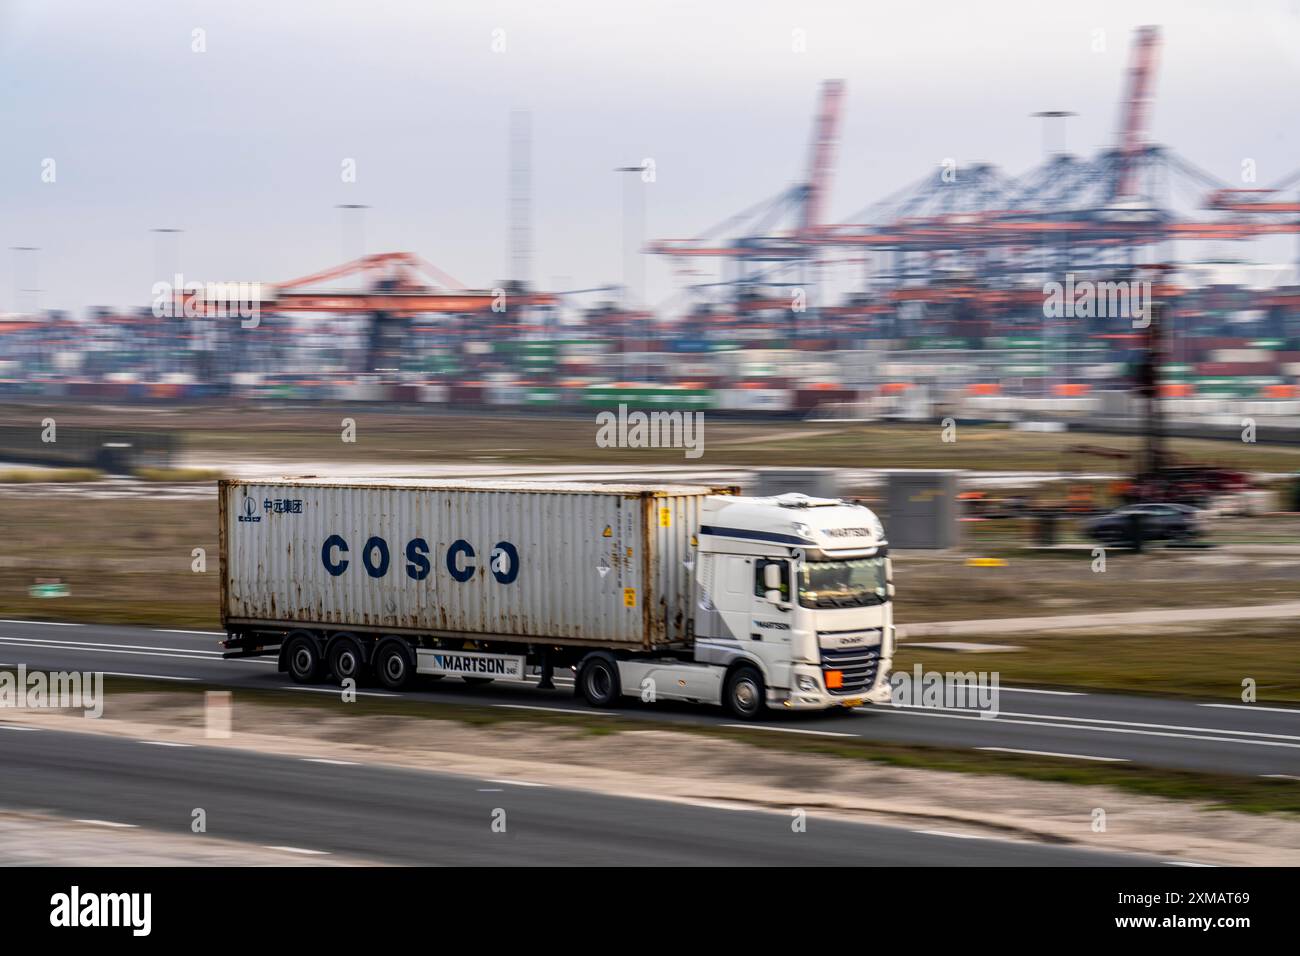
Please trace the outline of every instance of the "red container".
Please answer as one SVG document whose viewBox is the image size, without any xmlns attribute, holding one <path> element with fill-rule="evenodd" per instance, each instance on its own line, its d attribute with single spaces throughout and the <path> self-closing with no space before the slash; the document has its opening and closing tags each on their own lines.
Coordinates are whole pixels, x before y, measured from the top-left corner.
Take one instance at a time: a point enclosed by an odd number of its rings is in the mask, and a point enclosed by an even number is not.
<svg viewBox="0 0 1300 956">
<path fill-rule="evenodd" d="M 1269 375 L 1276 374 L 1276 365 L 1271 362 L 1256 363 L 1248 362 L 1202 362 L 1195 366 L 1197 375 L 1226 376 L 1231 377 L 1257 375 Z"/>
</svg>

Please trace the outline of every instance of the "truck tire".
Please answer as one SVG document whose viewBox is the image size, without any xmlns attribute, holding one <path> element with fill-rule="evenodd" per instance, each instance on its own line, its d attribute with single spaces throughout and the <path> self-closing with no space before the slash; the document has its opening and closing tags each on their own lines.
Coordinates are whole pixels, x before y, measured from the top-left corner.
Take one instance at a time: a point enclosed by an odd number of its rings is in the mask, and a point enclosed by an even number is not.
<svg viewBox="0 0 1300 956">
<path fill-rule="evenodd" d="M 298 684 L 311 684 L 319 682 L 323 668 L 319 645 L 311 636 L 300 635 L 290 639 L 285 658 L 288 671 L 292 679 Z"/>
<path fill-rule="evenodd" d="M 328 655 L 330 669 L 338 683 L 350 678 L 359 684 L 361 680 L 363 665 L 362 653 L 359 645 L 353 638 L 344 636 L 335 638 L 329 646 Z"/>
<path fill-rule="evenodd" d="M 742 665 L 731 672 L 725 681 L 723 703 L 727 711 L 737 718 L 744 720 L 755 720 L 760 718 L 766 710 L 766 692 L 761 673 L 752 665 Z"/>
<path fill-rule="evenodd" d="M 392 690 L 403 690 L 408 684 L 415 669 L 411 654 L 401 641 L 391 639 L 381 644 L 374 657 L 374 672 L 385 688 Z"/>
<path fill-rule="evenodd" d="M 598 708 L 608 708 L 618 705 L 621 695 L 621 685 L 617 664 L 610 656 L 598 655 L 588 659 L 581 668 L 577 682 L 578 690 L 588 705 Z"/>
</svg>

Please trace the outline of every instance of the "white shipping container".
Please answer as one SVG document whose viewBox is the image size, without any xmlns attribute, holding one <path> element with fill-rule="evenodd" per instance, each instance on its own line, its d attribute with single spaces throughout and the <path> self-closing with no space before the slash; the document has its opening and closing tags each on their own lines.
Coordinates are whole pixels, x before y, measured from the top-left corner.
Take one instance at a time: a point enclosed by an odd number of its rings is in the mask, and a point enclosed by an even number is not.
<svg viewBox="0 0 1300 956">
<path fill-rule="evenodd" d="M 760 411 L 775 412 L 788 411 L 793 408 L 793 391 L 786 389 L 723 389 L 717 391 L 718 409 L 726 411 Z"/>
<path fill-rule="evenodd" d="M 599 646 L 648 647 L 687 640 L 694 615 L 689 567 L 704 497 L 736 490 L 700 486 L 598 485 L 500 480 L 439 481 L 423 479 L 363 480 L 288 478 L 278 481 L 222 480 L 219 485 L 222 619 L 227 628 L 254 626 L 319 626 L 358 631 L 494 638 Z"/>
<path fill-rule="evenodd" d="M 1209 361 L 1216 363 L 1270 363 L 1274 361 L 1275 355 L 1272 351 L 1265 349 L 1256 349 L 1243 348 L 1239 349 L 1219 349 L 1211 350 L 1209 354 Z"/>
<path fill-rule="evenodd" d="M 448 389 L 446 385 L 438 384 L 423 384 L 419 386 L 419 401 L 430 403 L 446 403 L 448 394 Z"/>
</svg>

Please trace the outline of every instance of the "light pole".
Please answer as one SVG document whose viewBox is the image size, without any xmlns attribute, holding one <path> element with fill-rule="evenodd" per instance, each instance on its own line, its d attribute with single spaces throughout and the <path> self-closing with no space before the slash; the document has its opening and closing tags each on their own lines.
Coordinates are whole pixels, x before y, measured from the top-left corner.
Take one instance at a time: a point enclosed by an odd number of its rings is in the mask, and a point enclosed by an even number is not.
<svg viewBox="0 0 1300 956">
<path fill-rule="evenodd" d="M 626 314 L 639 305 L 644 292 L 644 266 L 640 256 L 640 249 L 644 242 L 644 218 L 645 200 L 644 191 L 630 174 L 640 177 L 646 168 L 644 163 L 617 167 L 613 171 L 625 175 L 622 199 L 623 293 L 623 308 Z M 636 246 L 633 250 L 631 239 L 633 230 L 629 229 L 628 214 L 630 205 L 635 209 Z M 625 356 L 627 349 L 627 329 L 631 319 L 625 315 L 624 323 L 623 349 Z"/>
<path fill-rule="evenodd" d="M 340 248 L 343 261 L 348 262 L 362 258 L 365 254 L 364 215 L 365 211 L 371 208 L 369 205 L 357 203 L 336 204 L 334 208 L 340 210 Z M 349 230 L 349 219 L 353 228 Z M 349 237 L 349 231 L 353 232 L 353 236 Z"/>
<path fill-rule="evenodd" d="M 14 308 L 16 312 L 22 312 L 22 299 L 24 291 L 32 296 L 32 315 L 38 311 L 37 265 L 36 253 L 40 252 L 40 247 L 19 245 L 9 247 L 15 253 L 14 260 Z M 23 253 L 30 253 L 30 275 L 27 283 L 23 283 L 22 276 L 21 262 Z"/>
<path fill-rule="evenodd" d="M 1045 155 L 1051 155 L 1049 131 L 1053 125 L 1049 121 L 1053 119 L 1058 119 L 1062 121 L 1058 126 L 1061 131 L 1060 140 L 1060 147 L 1056 152 L 1064 155 L 1066 146 L 1065 127 L 1064 120 L 1078 114 L 1072 111 L 1064 110 L 1047 110 L 1030 113 L 1032 117 L 1043 119 L 1043 149 Z"/>
</svg>

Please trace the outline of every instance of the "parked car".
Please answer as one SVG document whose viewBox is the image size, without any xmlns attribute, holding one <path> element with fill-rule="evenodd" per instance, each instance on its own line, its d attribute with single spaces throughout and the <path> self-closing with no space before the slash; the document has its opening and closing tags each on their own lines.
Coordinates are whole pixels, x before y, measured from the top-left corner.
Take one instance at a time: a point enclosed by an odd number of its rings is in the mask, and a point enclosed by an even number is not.
<svg viewBox="0 0 1300 956">
<path fill-rule="evenodd" d="M 1193 542 L 1205 532 L 1197 509 L 1187 505 L 1171 503 L 1141 503 L 1122 507 L 1092 519 L 1084 524 L 1084 534 L 1103 544 L 1119 544 L 1130 543 L 1134 533 L 1135 521 L 1140 521 L 1143 541 Z"/>
</svg>

